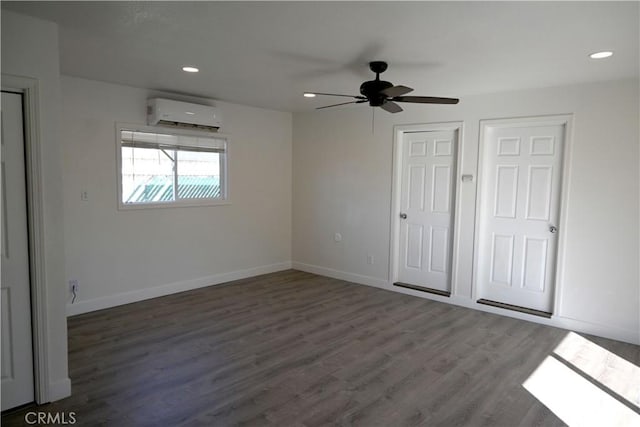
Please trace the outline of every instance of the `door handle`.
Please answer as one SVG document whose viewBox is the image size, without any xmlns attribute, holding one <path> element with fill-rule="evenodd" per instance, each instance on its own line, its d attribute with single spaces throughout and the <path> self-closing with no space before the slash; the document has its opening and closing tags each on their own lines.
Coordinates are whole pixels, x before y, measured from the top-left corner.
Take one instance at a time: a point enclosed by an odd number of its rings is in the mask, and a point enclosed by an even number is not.
<svg viewBox="0 0 640 427">
<path fill-rule="evenodd" d="M 549 232 L 553 234 L 555 234 L 557 231 L 557 227 L 556 227 L 552 225 L 550 226 L 549 227 Z"/>
<path fill-rule="evenodd" d="M 407 214 L 405 213 L 400 213 L 400 218 L 403 219 L 407 219 Z"/>
</svg>

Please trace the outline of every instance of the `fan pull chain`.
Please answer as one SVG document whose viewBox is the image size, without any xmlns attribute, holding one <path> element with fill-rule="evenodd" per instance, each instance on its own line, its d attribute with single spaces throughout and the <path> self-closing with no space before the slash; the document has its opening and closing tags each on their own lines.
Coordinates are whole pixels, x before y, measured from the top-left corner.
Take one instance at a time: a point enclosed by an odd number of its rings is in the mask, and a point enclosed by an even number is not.
<svg viewBox="0 0 640 427">
<path fill-rule="evenodd" d="M 374 134 L 375 116 L 375 108 L 372 108 L 372 123 L 371 132 L 373 136 Z"/>
</svg>

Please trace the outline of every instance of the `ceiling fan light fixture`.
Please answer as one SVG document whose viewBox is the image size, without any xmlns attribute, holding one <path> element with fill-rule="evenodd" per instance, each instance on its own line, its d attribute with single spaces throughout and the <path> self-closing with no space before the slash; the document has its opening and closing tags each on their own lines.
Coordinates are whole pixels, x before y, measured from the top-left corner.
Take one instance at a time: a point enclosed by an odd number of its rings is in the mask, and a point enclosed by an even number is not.
<svg viewBox="0 0 640 427">
<path fill-rule="evenodd" d="M 312 98 L 316 97 L 316 93 L 306 92 L 302 95 L 307 98 Z"/>
<path fill-rule="evenodd" d="M 199 72 L 199 69 L 195 67 L 191 66 L 184 66 L 183 65 L 182 70 L 189 73 L 195 73 Z"/>
<path fill-rule="evenodd" d="M 601 52 L 596 52 L 589 55 L 590 58 L 593 59 L 603 59 L 611 57 L 613 54 L 613 52 L 611 51 L 599 51 Z"/>
</svg>

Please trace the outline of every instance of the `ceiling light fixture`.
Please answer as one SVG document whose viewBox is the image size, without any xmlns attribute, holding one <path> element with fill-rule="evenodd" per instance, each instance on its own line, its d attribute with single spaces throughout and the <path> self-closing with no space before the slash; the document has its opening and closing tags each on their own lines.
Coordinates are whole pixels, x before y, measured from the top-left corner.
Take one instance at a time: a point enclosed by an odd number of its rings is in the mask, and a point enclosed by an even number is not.
<svg viewBox="0 0 640 427">
<path fill-rule="evenodd" d="M 316 96 L 316 94 L 314 93 L 307 92 L 302 96 L 309 98 L 317 97 Z"/>
<path fill-rule="evenodd" d="M 195 73 L 199 72 L 199 69 L 195 67 L 189 66 L 183 66 L 182 69 L 183 71 L 191 73 Z"/>
<path fill-rule="evenodd" d="M 589 57 L 592 59 L 602 59 L 610 57 L 614 54 L 613 53 L 612 51 L 600 51 L 602 52 L 598 52 L 590 54 Z"/>
</svg>

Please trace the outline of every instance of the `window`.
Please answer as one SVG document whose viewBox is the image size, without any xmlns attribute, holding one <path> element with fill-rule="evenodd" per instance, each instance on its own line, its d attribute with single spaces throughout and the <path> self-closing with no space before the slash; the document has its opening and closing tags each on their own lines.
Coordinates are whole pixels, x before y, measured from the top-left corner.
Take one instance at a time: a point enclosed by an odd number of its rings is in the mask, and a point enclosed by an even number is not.
<svg viewBox="0 0 640 427">
<path fill-rule="evenodd" d="M 118 149 L 119 171 L 119 206 L 123 208 L 134 207 L 189 206 L 219 204 L 227 202 L 226 164 L 227 160 L 227 141 L 224 136 L 204 134 L 199 132 L 174 131 L 170 129 L 147 128 L 139 129 L 118 127 L 119 145 Z"/>
</svg>

